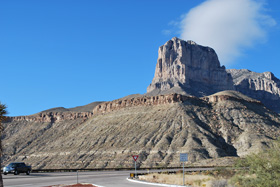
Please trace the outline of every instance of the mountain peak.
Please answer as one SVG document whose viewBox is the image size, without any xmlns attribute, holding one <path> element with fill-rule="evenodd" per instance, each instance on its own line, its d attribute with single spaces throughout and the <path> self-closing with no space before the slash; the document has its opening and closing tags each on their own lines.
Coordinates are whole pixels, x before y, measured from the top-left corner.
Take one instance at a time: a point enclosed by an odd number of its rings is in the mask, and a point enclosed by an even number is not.
<svg viewBox="0 0 280 187">
<path fill-rule="evenodd" d="M 180 39 L 174 36 L 173 38 L 160 47 L 158 53 L 158 57 L 154 79 L 147 89 L 148 95 L 152 95 L 176 92 L 181 94 L 199 96 L 209 95 L 222 90 L 233 89 L 233 82 L 231 76 L 226 72 L 224 66 L 221 67 L 216 53 L 212 48 L 199 45 L 190 40 L 186 41 Z"/>
<path fill-rule="evenodd" d="M 186 41 L 183 40 L 177 37 L 173 37 L 170 41 L 179 42 L 186 42 Z M 187 40 L 188 45 L 189 44 L 193 45 L 197 45 L 195 44 L 197 43 L 191 40 Z"/>
</svg>

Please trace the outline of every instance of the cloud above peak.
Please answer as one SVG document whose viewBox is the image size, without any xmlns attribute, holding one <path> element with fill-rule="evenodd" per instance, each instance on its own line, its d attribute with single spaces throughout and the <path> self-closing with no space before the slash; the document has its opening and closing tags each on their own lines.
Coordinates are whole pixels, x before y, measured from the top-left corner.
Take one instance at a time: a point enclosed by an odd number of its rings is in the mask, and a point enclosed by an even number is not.
<svg viewBox="0 0 280 187">
<path fill-rule="evenodd" d="M 260 42 L 264 42 L 266 40 L 267 28 L 276 25 L 276 23 L 274 19 L 265 13 L 264 8 L 264 1 L 244 0 L 208 0 L 192 9 L 184 16 L 181 22 L 181 38 L 185 40 L 192 40 L 201 45 L 209 46 L 215 49 L 219 57 L 221 63 L 225 65 L 231 64 L 238 57 L 242 54 L 242 50 L 252 46 Z"/>
</svg>

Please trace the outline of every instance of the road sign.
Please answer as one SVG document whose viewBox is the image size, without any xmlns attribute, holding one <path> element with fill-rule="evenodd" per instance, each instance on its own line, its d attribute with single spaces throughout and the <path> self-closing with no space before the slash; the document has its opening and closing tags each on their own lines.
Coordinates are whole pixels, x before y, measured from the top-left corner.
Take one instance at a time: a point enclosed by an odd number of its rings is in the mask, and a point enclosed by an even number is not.
<svg viewBox="0 0 280 187">
<path fill-rule="evenodd" d="M 180 162 L 183 162 L 183 187 L 185 184 L 185 176 L 184 163 L 188 161 L 188 154 L 186 153 L 180 153 Z"/>
<path fill-rule="evenodd" d="M 188 160 L 188 154 L 186 153 L 180 153 L 180 162 L 187 162 Z"/>
<path fill-rule="evenodd" d="M 134 155 L 132 156 L 135 162 L 136 162 L 139 156 L 140 155 Z"/>
<path fill-rule="evenodd" d="M 137 178 L 137 172 L 136 167 L 137 169 L 136 165 L 136 162 L 139 156 L 140 155 L 132 155 L 133 158 L 135 162 L 135 178 Z"/>
</svg>

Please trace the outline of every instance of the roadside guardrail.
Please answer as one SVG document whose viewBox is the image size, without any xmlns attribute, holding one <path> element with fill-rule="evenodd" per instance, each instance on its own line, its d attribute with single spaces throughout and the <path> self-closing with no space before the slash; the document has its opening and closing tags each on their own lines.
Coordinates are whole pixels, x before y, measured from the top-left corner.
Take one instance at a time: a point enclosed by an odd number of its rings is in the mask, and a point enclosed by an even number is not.
<svg viewBox="0 0 280 187">
<path fill-rule="evenodd" d="M 86 171 L 126 171 L 133 170 L 136 168 L 74 168 L 76 169 L 72 168 L 74 169 L 32 169 L 33 174 L 34 173 L 47 172 L 69 172 Z M 179 167 L 155 167 L 153 168 L 138 168 L 136 169 L 142 170 L 170 170 L 174 169 L 179 170 L 183 168 Z M 228 166 L 218 166 L 220 167 L 212 166 L 200 166 L 196 167 L 185 167 L 185 169 L 194 169 L 201 168 L 204 170 L 207 168 L 211 168 L 212 171 L 214 167 L 215 168 L 228 168 Z M 196 171 L 198 171 L 197 169 Z M 172 172 L 171 170 L 170 172 Z"/>
</svg>

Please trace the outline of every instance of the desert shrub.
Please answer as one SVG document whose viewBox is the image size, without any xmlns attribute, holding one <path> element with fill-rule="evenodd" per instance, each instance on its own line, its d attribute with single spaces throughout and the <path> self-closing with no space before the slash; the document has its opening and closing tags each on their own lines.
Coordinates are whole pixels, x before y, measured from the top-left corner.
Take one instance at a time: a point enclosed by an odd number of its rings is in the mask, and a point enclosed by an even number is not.
<svg viewBox="0 0 280 187">
<path fill-rule="evenodd" d="M 211 182 L 211 186 L 214 187 L 227 187 L 228 185 L 227 180 L 225 179 L 220 179 L 218 180 L 214 180 Z"/>
<path fill-rule="evenodd" d="M 235 172 L 235 171 L 229 168 L 217 168 L 217 169 L 212 171 L 209 175 L 211 175 L 217 178 L 229 179 L 230 178 L 234 176 Z"/>
<path fill-rule="evenodd" d="M 194 184 L 198 186 L 202 186 L 201 185 L 203 181 L 201 180 L 194 180 Z"/>
<path fill-rule="evenodd" d="M 236 186 L 257 187 L 279 187 L 280 185 L 280 140 L 276 140 L 272 145 L 271 148 L 265 150 L 258 153 L 255 153 L 247 156 L 243 159 L 241 159 L 236 163 L 237 171 L 236 175 L 232 178 L 231 183 Z"/>
</svg>

